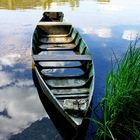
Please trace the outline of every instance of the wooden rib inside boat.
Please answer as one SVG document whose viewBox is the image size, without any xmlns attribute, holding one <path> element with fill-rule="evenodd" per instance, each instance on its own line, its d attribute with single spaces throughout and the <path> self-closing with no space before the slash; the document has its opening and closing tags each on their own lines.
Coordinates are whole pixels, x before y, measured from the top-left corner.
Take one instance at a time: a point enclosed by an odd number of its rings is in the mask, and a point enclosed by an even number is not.
<svg viewBox="0 0 140 140">
<path fill-rule="evenodd" d="M 70 24 L 62 21 L 63 13 L 61 12 L 54 12 L 52 13 L 46 12 L 41 21 L 37 25 L 34 32 L 32 40 L 32 54 L 33 62 L 35 66 L 35 72 L 40 85 L 44 93 L 48 98 L 56 107 L 59 111 L 76 130 L 81 124 L 86 114 L 90 104 L 93 93 L 94 87 L 94 77 L 95 79 L 93 61 L 88 47 L 76 29 Z M 51 20 L 46 20 L 48 15 Z"/>
</svg>

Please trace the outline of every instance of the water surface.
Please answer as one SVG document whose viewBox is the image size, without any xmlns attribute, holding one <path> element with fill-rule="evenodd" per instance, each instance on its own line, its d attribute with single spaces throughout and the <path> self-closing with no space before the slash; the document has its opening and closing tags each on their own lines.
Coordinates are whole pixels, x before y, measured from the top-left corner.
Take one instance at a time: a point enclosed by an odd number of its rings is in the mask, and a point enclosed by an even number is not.
<svg viewBox="0 0 140 140">
<path fill-rule="evenodd" d="M 41 103 L 36 89 L 33 83 L 31 67 L 31 49 L 30 44 L 33 31 L 38 21 L 41 17 L 43 12 L 47 10 L 52 11 L 64 11 L 65 19 L 74 25 L 79 31 L 88 45 L 94 60 L 96 77 L 93 105 L 94 108 L 104 94 L 105 81 L 106 75 L 111 66 L 111 57 L 113 60 L 113 51 L 115 52 L 117 57 L 121 57 L 125 52 L 130 42 L 133 41 L 140 32 L 140 19 L 139 14 L 140 0 L 129 0 L 125 1 L 119 0 L 48 0 L 50 1 L 44 0 L 0 0 L 0 71 L 0 140 L 13 139 L 25 139 L 25 135 L 30 139 L 62 139 L 46 113 Z M 92 129 L 92 125 L 90 125 L 88 133 L 88 139 L 91 139 Z"/>
</svg>

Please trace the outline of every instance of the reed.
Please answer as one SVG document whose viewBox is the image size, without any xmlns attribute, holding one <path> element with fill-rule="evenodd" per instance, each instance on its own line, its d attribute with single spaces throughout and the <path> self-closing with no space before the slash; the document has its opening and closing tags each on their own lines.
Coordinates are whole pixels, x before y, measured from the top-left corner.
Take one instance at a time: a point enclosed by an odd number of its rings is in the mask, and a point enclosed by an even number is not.
<svg viewBox="0 0 140 140">
<path fill-rule="evenodd" d="M 96 134 L 96 138 L 98 139 L 102 139 L 107 140 L 105 139 L 121 140 L 119 139 L 132 140 L 132 139 L 139 140 L 140 138 L 140 47 L 136 47 L 139 40 L 138 38 L 135 42 L 131 42 L 129 47 L 127 51 L 122 59 L 117 59 L 115 53 L 114 54 L 116 61 L 116 63 L 112 65 L 112 68 L 107 77 L 106 82 L 106 90 L 105 97 L 101 100 L 100 104 L 103 108 L 104 118 L 103 122 L 95 121 L 98 125 L 98 129 Z"/>
</svg>

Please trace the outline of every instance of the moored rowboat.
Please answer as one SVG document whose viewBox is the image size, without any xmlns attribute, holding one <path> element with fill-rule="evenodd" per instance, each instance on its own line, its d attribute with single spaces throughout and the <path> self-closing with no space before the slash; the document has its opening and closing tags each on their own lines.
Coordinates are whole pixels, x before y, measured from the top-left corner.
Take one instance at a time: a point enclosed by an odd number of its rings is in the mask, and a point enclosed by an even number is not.
<svg viewBox="0 0 140 140">
<path fill-rule="evenodd" d="M 43 15 L 48 15 L 53 17 L 51 22 L 43 17 L 41 21 L 37 25 L 33 35 L 32 42 L 32 56 L 36 75 L 42 90 L 49 100 L 54 104 L 57 109 L 76 130 L 80 124 L 81 125 L 84 118 L 85 117 L 90 104 L 93 93 L 94 87 L 94 67 L 92 59 L 90 54 L 89 49 L 84 41 L 76 29 L 69 23 L 61 22 L 63 13 L 59 12 L 59 13 L 55 12 L 51 13 L 47 12 L 48 13 Z M 58 20 L 52 20 L 56 16 Z"/>
</svg>

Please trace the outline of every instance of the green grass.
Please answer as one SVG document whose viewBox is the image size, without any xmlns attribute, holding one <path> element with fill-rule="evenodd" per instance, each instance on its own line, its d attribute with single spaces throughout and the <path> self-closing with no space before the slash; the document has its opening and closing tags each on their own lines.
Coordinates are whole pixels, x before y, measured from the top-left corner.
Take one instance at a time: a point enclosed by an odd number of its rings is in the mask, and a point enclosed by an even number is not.
<svg viewBox="0 0 140 140">
<path fill-rule="evenodd" d="M 100 105 L 102 105 L 103 109 L 104 117 L 104 121 L 102 122 L 96 121 L 98 128 L 96 135 L 97 140 L 98 139 L 106 140 L 108 139 L 119 140 L 123 139 L 128 140 L 139 140 L 140 138 L 140 47 L 136 47 L 139 40 L 138 38 L 134 43 L 131 42 L 129 47 L 123 58 L 119 60 L 116 57 L 114 52 L 114 54 L 116 61 L 108 75 L 106 81 L 106 90 L 105 97 L 101 100 Z"/>
</svg>

